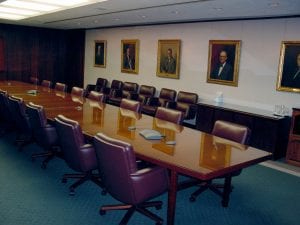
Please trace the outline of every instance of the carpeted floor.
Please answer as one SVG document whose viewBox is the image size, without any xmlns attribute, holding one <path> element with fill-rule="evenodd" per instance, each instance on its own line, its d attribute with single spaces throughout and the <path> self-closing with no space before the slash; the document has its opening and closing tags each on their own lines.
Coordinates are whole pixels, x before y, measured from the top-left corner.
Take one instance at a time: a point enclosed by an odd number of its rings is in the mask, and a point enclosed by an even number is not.
<svg viewBox="0 0 300 225">
<path fill-rule="evenodd" d="M 13 135 L 8 135 L 0 139 L 0 225 L 108 225 L 119 224 L 124 212 L 115 211 L 109 212 L 104 216 L 100 216 L 98 212 L 100 205 L 118 203 L 108 195 L 102 197 L 101 189 L 89 182 L 77 187 L 75 196 L 68 196 L 68 186 L 72 182 L 71 180 L 66 184 L 61 183 L 61 175 L 66 172 L 71 172 L 62 160 L 56 158 L 50 162 L 46 170 L 40 168 L 41 159 L 31 162 L 30 158 L 31 152 L 42 151 L 34 144 L 25 147 L 23 152 L 18 152 L 13 143 Z M 189 203 L 189 195 L 195 189 L 193 188 L 179 192 L 176 213 L 176 225 L 299 225 L 300 199 L 300 178 L 260 165 L 256 165 L 244 170 L 240 176 L 233 179 L 234 188 L 228 208 L 221 207 L 219 197 L 209 191 L 204 192 L 194 203 Z M 152 221 L 136 213 L 128 224 L 135 225 L 154 225 Z M 163 210 L 153 211 L 166 219 L 166 206 L 167 194 L 157 198 L 164 202 Z"/>
</svg>

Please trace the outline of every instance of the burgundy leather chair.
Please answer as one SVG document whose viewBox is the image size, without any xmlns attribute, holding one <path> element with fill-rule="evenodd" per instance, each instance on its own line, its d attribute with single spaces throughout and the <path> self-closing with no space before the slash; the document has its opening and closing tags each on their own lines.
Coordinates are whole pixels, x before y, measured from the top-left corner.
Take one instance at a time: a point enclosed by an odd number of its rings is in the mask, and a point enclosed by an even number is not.
<svg viewBox="0 0 300 225">
<path fill-rule="evenodd" d="M 132 99 L 141 102 L 142 105 L 146 104 L 147 100 L 150 98 L 154 97 L 156 90 L 156 88 L 152 86 L 142 85 L 141 84 L 139 91 L 139 93 L 137 94 L 132 94 Z"/>
<path fill-rule="evenodd" d="M 39 84 L 39 79 L 37 77 L 31 76 L 30 79 L 30 83 L 37 85 Z"/>
<path fill-rule="evenodd" d="M 122 108 L 133 111 L 139 113 L 141 109 L 141 103 L 138 101 L 136 101 L 124 98 L 125 99 L 122 99 L 120 104 L 120 108 Z"/>
<path fill-rule="evenodd" d="M 88 99 L 89 99 L 99 102 L 105 102 L 105 97 L 103 93 L 100 93 L 95 91 L 91 91 L 88 95 Z"/>
<path fill-rule="evenodd" d="M 80 179 L 69 187 L 70 195 L 75 195 L 75 188 L 83 183 L 88 180 L 90 180 L 101 187 L 103 186 L 98 178 L 98 174 L 94 174 L 93 171 L 97 169 L 97 162 L 94 147 L 90 144 L 86 143 L 80 126 L 78 122 L 67 118 L 62 115 L 58 115 L 55 119 L 55 125 L 57 130 L 59 142 L 64 159 L 68 166 L 75 171 L 79 172 L 79 174 L 64 174 L 61 182 L 66 182 L 68 178 Z"/>
<path fill-rule="evenodd" d="M 58 91 L 65 92 L 67 91 L 67 85 L 62 83 L 57 82 L 55 85 L 54 89 Z"/>
<path fill-rule="evenodd" d="M 176 93 L 177 94 L 175 90 L 164 88 L 162 88 L 160 92 L 159 97 L 155 97 L 149 98 L 146 104 L 142 106 L 142 113 L 153 116 L 155 115 L 158 106 L 159 107 L 166 107 L 168 101 L 174 101 L 176 97 Z"/>
<path fill-rule="evenodd" d="M 47 165 L 47 164 L 54 156 L 58 154 L 58 138 L 56 130 L 56 128 L 48 123 L 46 115 L 43 106 L 37 105 L 31 102 L 29 102 L 26 106 L 26 111 L 29 117 L 29 121 L 31 125 L 33 133 L 33 137 L 37 144 L 42 147 L 45 151 L 41 153 L 36 153 L 31 155 L 32 159 L 36 158 L 41 157 L 45 158 L 42 163 L 42 168 L 45 169 Z"/>
<path fill-rule="evenodd" d="M 177 96 L 177 100 L 173 102 L 169 102 L 167 103 L 167 107 L 173 109 L 181 111 L 184 113 L 184 119 L 189 120 L 189 119 L 193 119 L 195 118 L 197 109 L 196 104 L 198 101 L 198 95 L 195 93 L 194 93 L 179 91 Z"/>
<path fill-rule="evenodd" d="M 52 84 L 52 82 L 48 80 L 43 80 L 41 84 L 41 86 L 49 88 L 51 88 Z"/>
<path fill-rule="evenodd" d="M 155 117 L 156 118 L 170 122 L 178 124 L 182 124 L 182 122 L 184 118 L 184 114 L 180 111 L 166 108 L 162 107 L 158 107 L 156 112 Z"/>
<path fill-rule="evenodd" d="M 31 142 L 32 135 L 32 131 L 30 123 L 28 114 L 26 112 L 26 106 L 22 98 L 20 98 L 13 96 L 9 96 L 8 99 L 11 116 L 17 131 L 16 140 L 17 145 L 18 143 L 19 150 L 22 150 L 22 147 L 27 144 Z"/>
<path fill-rule="evenodd" d="M 248 144 L 250 138 L 251 132 L 249 128 L 245 126 L 225 121 L 224 121 L 219 120 L 215 122 L 212 134 L 219 137 L 243 144 Z M 204 191 L 208 189 L 212 190 L 213 192 L 222 197 L 222 205 L 223 207 L 227 207 L 229 202 L 229 195 L 227 200 L 224 196 L 224 190 L 226 179 L 231 183 L 231 179 L 232 177 L 240 175 L 242 170 L 237 171 L 230 174 L 225 177 L 226 176 L 221 176 L 215 179 L 222 179 L 226 178 L 223 184 L 216 184 L 211 181 L 213 180 L 206 182 L 199 182 L 200 188 L 193 192 L 190 197 L 190 201 L 193 202 L 196 200 L 197 196 L 201 194 Z M 231 193 L 233 187 L 231 185 L 230 190 Z"/>
<path fill-rule="evenodd" d="M 8 131 L 14 127 L 14 121 L 13 121 L 11 116 L 9 103 L 8 98 L 9 97 L 7 92 L 2 90 L 0 90 L 0 116 L 1 126 L 1 130 L 0 135 L 4 134 Z"/>
<path fill-rule="evenodd" d="M 95 85 L 91 84 L 88 84 L 86 88 L 86 94 L 88 95 L 91 91 L 102 92 L 103 92 L 106 87 L 107 87 L 108 81 L 107 79 L 103 78 L 98 78 Z"/>
<path fill-rule="evenodd" d="M 105 99 L 107 103 L 109 99 L 109 98 L 113 96 L 116 91 L 121 91 L 123 87 L 123 82 L 119 80 L 113 80 L 110 87 L 103 88 L 103 92 L 105 95 Z"/>
<path fill-rule="evenodd" d="M 75 95 L 80 97 L 84 97 L 85 95 L 85 90 L 82 88 L 74 86 L 73 88 L 72 86 L 71 95 Z"/>
<path fill-rule="evenodd" d="M 136 83 L 128 82 L 124 82 L 124 84 L 122 90 L 115 90 L 112 96 L 109 97 L 108 102 L 109 103 L 113 105 L 120 106 L 121 100 L 124 98 L 132 99 L 131 98 L 132 95 L 137 93 L 139 85 Z"/>
<path fill-rule="evenodd" d="M 139 170 L 137 169 L 136 159 L 133 148 L 131 145 L 122 141 L 111 138 L 99 132 L 94 138 L 94 144 L 98 162 L 98 166 L 103 183 L 106 188 L 106 190 L 111 196 L 124 204 L 112 205 L 105 205 L 101 207 L 100 214 L 104 215 L 107 210 L 128 210 L 127 212 L 120 222 L 123 225 L 127 224 L 132 215 L 136 211 L 150 218 L 156 222 L 156 224 L 162 224 L 163 220 L 145 208 L 152 207 L 160 209 L 162 205 L 162 201 L 147 202 L 147 201 L 164 193 L 168 187 L 168 174 L 166 169 L 156 166 Z"/>
</svg>

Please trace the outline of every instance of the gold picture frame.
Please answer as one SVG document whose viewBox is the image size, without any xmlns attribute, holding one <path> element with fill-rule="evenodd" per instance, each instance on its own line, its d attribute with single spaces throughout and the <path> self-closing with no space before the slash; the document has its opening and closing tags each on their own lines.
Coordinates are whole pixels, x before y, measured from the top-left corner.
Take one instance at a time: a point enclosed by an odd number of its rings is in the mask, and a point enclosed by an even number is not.
<svg viewBox="0 0 300 225">
<path fill-rule="evenodd" d="M 238 86 L 238 77 L 239 67 L 241 40 L 210 40 L 209 43 L 208 64 L 207 77 L 207 83 L 213 83 L 232 86 Z"/>
<path fill-rule="evenodd" d="M 157 63 L 157 76 L 160 77 L 168 78 L 179 79 L 180 63 L 180 47 L 181 41 L 177 39 L 175 40 L 158 40 L 158 44 Z"/>
<path fill-rule="evenodd" d="M 138 74 L 139 68 L 139 40 L 121 40 L 121 72 L 127 73 Z"/>
<path fill-rule="evenodd" d="M 300 41 L 282 41 L 281 46 L 279 64 L 278 69 L 278 73 L 276 89 L 279 91 L 295 92 L 299 93 L 300 91 Z"/>
<path fill-rule="evenodd" d="M 100 67 L 105 68 L 106 66 L 106 48 L 107 42 L 104 40 L 95 40 L 94 51 L 94 66 L 96 67 Z"/>
</svg>

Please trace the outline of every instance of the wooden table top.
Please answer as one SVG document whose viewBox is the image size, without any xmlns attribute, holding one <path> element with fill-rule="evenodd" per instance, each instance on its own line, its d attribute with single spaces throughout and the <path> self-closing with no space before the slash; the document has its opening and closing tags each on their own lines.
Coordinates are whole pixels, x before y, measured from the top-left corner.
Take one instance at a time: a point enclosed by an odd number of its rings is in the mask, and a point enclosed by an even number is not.
<svg viewBox="0 0 300 225">
<path fill-rule="evenodd" d="M 248 146 L 243 145 L 220 138 L 192 129 L 164 121 L 143 114 L 137 114 L 108 104 L 100 103 L 83 98 L 76 97 L 66 93 L 58 92 L 52 89 L 15 81 L 8 82 L 0 82 L 0 89 L 5 90 L 10 94 L 23 98 L 26 103 L 31 102 L 44 106 L 48 118 L 52 120 L 59 114 L 63 115 L 79 122 L 85 134 L 93 136 L 100 131 L 112 137 L 128 142 L 132 144 L 138 157 L 181 173 L 205 180 L 229 173 L 266 160 L 270 158 L 271 153 Z M 165 137 L 160 140 L 146 140 L 138 133 L 144 129 L 154 129 L 160 131 Z M 38 90 L 37 94 L 28 94 L 28 90 Z M 175 145 L 169 145 L 165 143 L 168 141 L 176 141 Z M 136 128 L 129 131 L 128 127 Z"/>
</svg>

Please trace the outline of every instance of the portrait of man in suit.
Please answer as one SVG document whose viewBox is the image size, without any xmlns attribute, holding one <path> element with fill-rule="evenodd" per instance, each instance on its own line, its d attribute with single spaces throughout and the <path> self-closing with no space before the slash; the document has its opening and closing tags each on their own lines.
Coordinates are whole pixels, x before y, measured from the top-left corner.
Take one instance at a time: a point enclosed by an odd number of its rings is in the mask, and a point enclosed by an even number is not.
<svg viewBox="0 0 300 225">
<path fill-rule="evenodd" d="M 137 74 L 138 72 L 138 56 L 139 40 L 122 40 L 121 43 L 121 72 L 129 73 L 133 73 Z"/>
<path fill-rule="evenodd" d="M 106 62 L 105 58 L 106 42 L 104 41 L 95 41 L 95 51 L 94 66 L 99 67 L 105 67 Z"/>
<path fill-rule="evenodd" d="M 207 76 L 207 83 L 225 84 L 223 85 L 238 86 L 238 71 L 240 51 L 240 42 L 242 41 L 236 40 L 209 40 L 209 56 Z"/>
<path fill-rule="evenodd" d="M 290 41 L 284 41 L 282 42 L 280 58 L 278 75 L 277 84 L 277 90 L 284 91 L 296 92 L 300 92 L 300 42 Z"/>
</svg>

